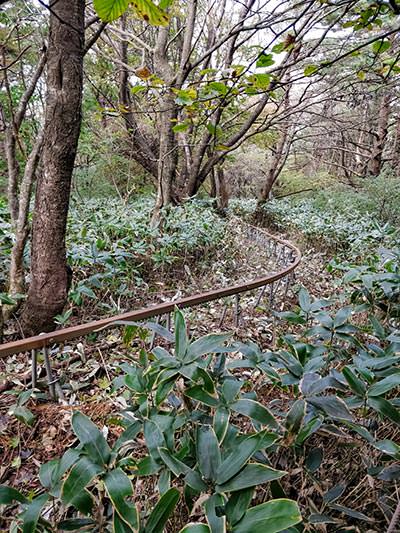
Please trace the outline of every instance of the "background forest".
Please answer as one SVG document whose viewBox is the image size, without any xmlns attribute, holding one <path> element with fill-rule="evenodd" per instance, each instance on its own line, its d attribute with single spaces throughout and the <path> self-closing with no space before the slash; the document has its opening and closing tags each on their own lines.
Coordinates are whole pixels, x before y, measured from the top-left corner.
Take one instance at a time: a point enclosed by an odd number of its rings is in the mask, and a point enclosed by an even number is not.
<svg viewBox="0 0 400 533">
<path fill-rule="evenodd" d="M 156 323 L 130 323 L 36 352 L 0 355 L 0 449 L 4 459 L 0 472 L 0 531 L 83 531 L 114 532 L 261 533 L 313 531 L 395 532 L 400 526 L 399 465 L 400 307 L 400 4 L 395 0 L 134 0 L 54 0 L 0 0 L 0 342 L 7 342 L 254 279 L 280 269 L 283 258 L 264 242 L 249 242 L 249 231 L 264 230 L 299 245 L 303 258 L 293 277 L 256 295 L 207 304 Z"/>
</svg>

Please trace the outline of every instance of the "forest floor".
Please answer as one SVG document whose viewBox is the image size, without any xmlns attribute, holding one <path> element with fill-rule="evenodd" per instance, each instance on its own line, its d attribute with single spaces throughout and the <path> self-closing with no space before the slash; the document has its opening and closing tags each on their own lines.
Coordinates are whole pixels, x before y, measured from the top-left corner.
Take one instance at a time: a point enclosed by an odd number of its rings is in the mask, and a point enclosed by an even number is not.
<svg viewBox="0 0 400 533">
<path fill-rule="evenodd" d="M 0 374 L 3 380 L 0 389 L 8 393 L 0 395 L 0 449 L 4 457 L 0 469 L 0 483 L 7 481 L 21 489 L 31 488 L 40 464 L 62 454 L 75 438 L 71 435 L 70 421 L 73 410 L 78 408 L 101 426 L 105 424 L 111 414 L 125 406 L 118 394 L 110 393 L 113 379 L 119 374 L 119 364 L 130 359 L 143 345 L 134 341 L 131 345 L 124 344 L 119 331 L 110 329 L 97 336 L 87 338 L 53 349 L 51 353 L 60 382 L 66 384 L 65 400 L 58 404 L 30 399 L 26 405 L 36 418 L 32 426 L 25 426 L 8 413 L 16 403 L 19 391 L 28 385 L 30 378 L 30 358 L 23 353 L 0 360 Z M 152 279 L 146 289 L 140 287 L 131 304 L 133 309 L 244 281 L 254 279 L 276 270 L 274 262 L 260 246 L 251 244 L 245 239 L 243 228 L 234 225 L 223 248 L 205 262 L 182 263 L 166 272 L 164 279 Z M 253 305 L 258 294 L 254 291 L 241 298 L 241 313 L 239 326 L 235 326 L 234 305 L 232 298 L 208 303 L 185 312 L 193 338 L 220 330 L 233 332 L 236 339 L 245 341 L 250 339 L 264 349 L 275 349 L 280 327 L 270 307 L 267 291 L 256 309 Z M 273 311 L 289 310 L 296 301 L 296 293 L 299 286 L 311 288 L 317 297 L 329 297 L 332 291 L 333 277 L 326 271 L 327 253 L 310 248 L 302 250 L 302 260 L 296 271 L 296 278 L 283 303 L 277 296 Z M 74 320 L 94 320 L 89 309 Z M 39 378 L 39 387 L 45 390 L 44 368 L 41 368 L 42 381 Z M 280 232 L 279 237 L 295 239 L 295 235 L 286 235 Z M 227 256 L 226 247 L 236 252 Z M 118 436 L 119 427 L 115 426 L 115 431 Z M 221 318 L 224 313 L 224 321 L 221 327 Z"/>
<path fill-rule="evenodd" d="M 41 391 L 25 401 L 21 407 L 28 409 L 30 419 L 23 423 L 10 413 L 20 403 L 21 391 L 29 389 L 30 361 L 26 355 L 13 356 L 0 361 L 0 374 L 5 381 L 2 386 L 4 393 L 0 395 L 0 451 L 2 458 L 0 469 L 0 483 L 6 483 L 24 492 L 31 492 L 39 487 L 38 473 L 40 465 L 61 455 L 77 441 L 71 430 L 71 418 L 74 411 L 79 410 L 91 418 L 96 425 L 106 431 L 112 443 L 121 433 L 121 426 L 116 413 L 127 407 L 126 399 L 112 384 L 121 373 L 120 364 L 133 362 L 142 348 L 148 349 L 148 339 L 122 337 L 119 330 L 109 329 L 101 333 L 54 349 L 51 353 L 60 382 L 64 387 L 65 398 L 56 404 L 47 400 L 44 369 L 38 384 Z M 298 234 L 280 232 L 278 236 L 301 246 L 303 259 L 296 271 L 295 281 L 282 302 L 278 298 L 271 310 L 267 293 L 257 307 L 254 306 L 256 293 L 241 298 L 242 311 L 239 324 L 235 327 L 234 304 L 232 299 L 200 306 L 185 313 L 193 338 L 220 330 L 232 332 L 235 340 L 256 342 L 262 350 L 276 350 L 281 335 L 285 334 L 287 326 L 277 319 L 274 311 L 290 310 L 296 303 L 299 286 L 305 286 L 317 298 L 328 298 L 339 291 L 336 277 L 325 268 L 331 257 L 328 250 L 314 248 Z M 365 475 L 363 457 L 371 453 L 361 438 L 349 438 L 344 433 L 334 440 L 328 431 L 313 435 L 307 446 L 309 450 L 324 449 L 324 466 L 318 479 L 304 475 L 304 468 L 295 455 L 280 456 L 273 466 L 290 472 L 287 482 L 283 484 L 286 494 L 307 506 L 310 499 L 319 499 L 331 486 L 339 486 L 345 476 L 351 483 L 341 502 L 357 512 L 369 514 L 379 524 L 383 524 L 379 501 L 382 483 Z M 240 227 L 235 226 L 229 234 L 221 249 L 202 260 L 195 258 L 164 271 L 162 277 L 148 278 L 146 286 L 137 290 L 131 301 L 125 300 L 122 307 L 140 308 L 144 306 L 258 277 L 275 270 L 275 266 L 264 250 L 257 246 L 249 246 Z M 263 405 L 272 405 L 284 412 L 293 399 L 289 390 L 278 390 L 269 385 L 258 387 Z M 137 482 L 135 500 L 141 509 L 146 509 L 156 500 L 155 479 L 151 476 Z M 383 525 L 368 525 L 347 529 L 328 529 L 322 524 L 309 531 L 345 531 L 381 533 Z M 394 441 L 400 433 L 391 423 L 379 435 L 380 439 L 390 438 Z M 74 317 L 74 323 L 95 318 L 90 307 Z M 181 516 L 182 522 L 169 527 L 168 532 L 175 533 L 188 517 Z M 220 321 L 226 305 L 226 316 L 221 328 Z M 260 494 L 260 501 L 269 496 Z"/>
</svg>

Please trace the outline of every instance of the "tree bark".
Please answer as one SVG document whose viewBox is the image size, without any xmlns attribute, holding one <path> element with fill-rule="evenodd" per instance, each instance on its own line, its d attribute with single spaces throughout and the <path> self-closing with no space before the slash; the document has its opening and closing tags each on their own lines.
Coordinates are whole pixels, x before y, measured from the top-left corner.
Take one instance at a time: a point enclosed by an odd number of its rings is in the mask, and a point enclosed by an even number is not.
<svg viewBox="0 0 400 533">
<path fill-rule="evenodd" d="M 32 232 L 31 267 L 31 281 L 26 304 L 22 314 L 22 326 L 24 334 L 33 334 L 53 329 L 53 317 L 62 311 L 67 298 L 68 276 L 66 260 L 65 235 L 72 175 L 76 154 L 81 122 L 81 111 L 84 43 L 84 20 L 85 0 L 55 0 L 51 5 L 49 43 L 48 54 L 47 89 L 42 163 L 44 168 L 37 182 Z"/>
<path fill-rule="evenodd" d="M 390 110 L 390 95 L 388 91 L 385 91 L 382 96 L 379 108 L 379 115 L 377 129 L 374 135 L 374 140 L 372 148 L 371 157 L 368 167 L 368 174 L 371 176 L 378 176 L 382 170 L 383 154 L 385 148 L 387 136 Z"/>
</svg>

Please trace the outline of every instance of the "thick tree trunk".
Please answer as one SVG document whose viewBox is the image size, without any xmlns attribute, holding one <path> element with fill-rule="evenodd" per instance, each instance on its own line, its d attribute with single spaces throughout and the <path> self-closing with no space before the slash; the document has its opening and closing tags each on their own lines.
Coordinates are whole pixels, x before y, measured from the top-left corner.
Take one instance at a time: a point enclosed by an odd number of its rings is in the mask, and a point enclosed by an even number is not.
<svg viewBox="0 0 400 533">
<path fill-rule="evenodd" d="M 379 108 L 379 115 L 377 129 L 374 135 L 374 140 L 370 159 L 368 167 L 368 174 L 371 176 L 378 176 L 382 170 L 383 154 L 385 148 L 387 136 L 390 110 L 390 94 L 386 90 L 382 96 Z"/>
<path fill-rule="evenodd" d="M 160 112 L 160 144 L 158 168 L 158 186 L 156 204 L 153 212 L 152 223 L 154 226 L 160 219 L 160 213 L 162 208 L 171 204 L 173 196 L 173 186 L 175 182 L 177 166 L 178 150 L 174 133 L 172 128 L 177 118 L 177 112 L 174 95 L 172 93 L 164 98 Z"/>
<path fill-rule="evenodd" d="M 81 118 L 82 80 L 84 44 L 84 20 L 85 0 L 57 0 L 50 3 L 51 11 L 48 56 L 47 87 L 43 156 L 43 171 L 39 177 L 36 190 L 32 235 L 31 264 L 31 280 L 27 301 L 22 314 L 22 325 L 24 334 L 31 334 L 52 329 L 54 316 L 63 310 L 67 296 L 68 277 L 66 259 L 65 236 L 71 181 L 80 130 Z"/>
</svg>

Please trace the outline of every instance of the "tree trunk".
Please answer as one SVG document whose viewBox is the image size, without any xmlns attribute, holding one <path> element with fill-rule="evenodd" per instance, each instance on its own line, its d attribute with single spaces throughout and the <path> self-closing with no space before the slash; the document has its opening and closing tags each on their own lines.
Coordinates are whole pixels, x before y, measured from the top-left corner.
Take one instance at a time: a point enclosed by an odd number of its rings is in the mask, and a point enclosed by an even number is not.
<svg viewBox="0 0 400 533">
<path fill-rule="evenodd" d="M 47 80 L 47 89 L 42 163 L 43 171 L 39 177 L 36 190 L 32 232 L 31 267 L 31 280 L 27 301 L 22 314 L 22 325 L 24 334 L 32 334 L 53 329 L 53 317 L 63 310 L 67 297 L 68 276 L 66 260 L 65 235 L 72 175 L 80 130 L 81 114 L 84 38 L 84 20 L 85 0 L 57 0 L 51 3 Z"/>
<path fill-rule="evenodd" d="M 392 161 L 392 167 L 394 172 L 397 177 L 400 177 L 400 116 L 396 116 L 396 128 L 394 144 L 393 150 Z"/>
<path fill-rule="evenodd" d="M 387 136 L 390 110 L 390 95 L 388 91 L 385 91 L 382 96 L 379 108 L 379 114 L 377 130 L 374 134 L 374 140 L 370 159 L 368 167 L 368 174 L 371 176 L 378 176 L 381 172 L 383 160 L 383 153 L 385 148 Z"/>
</svg>

